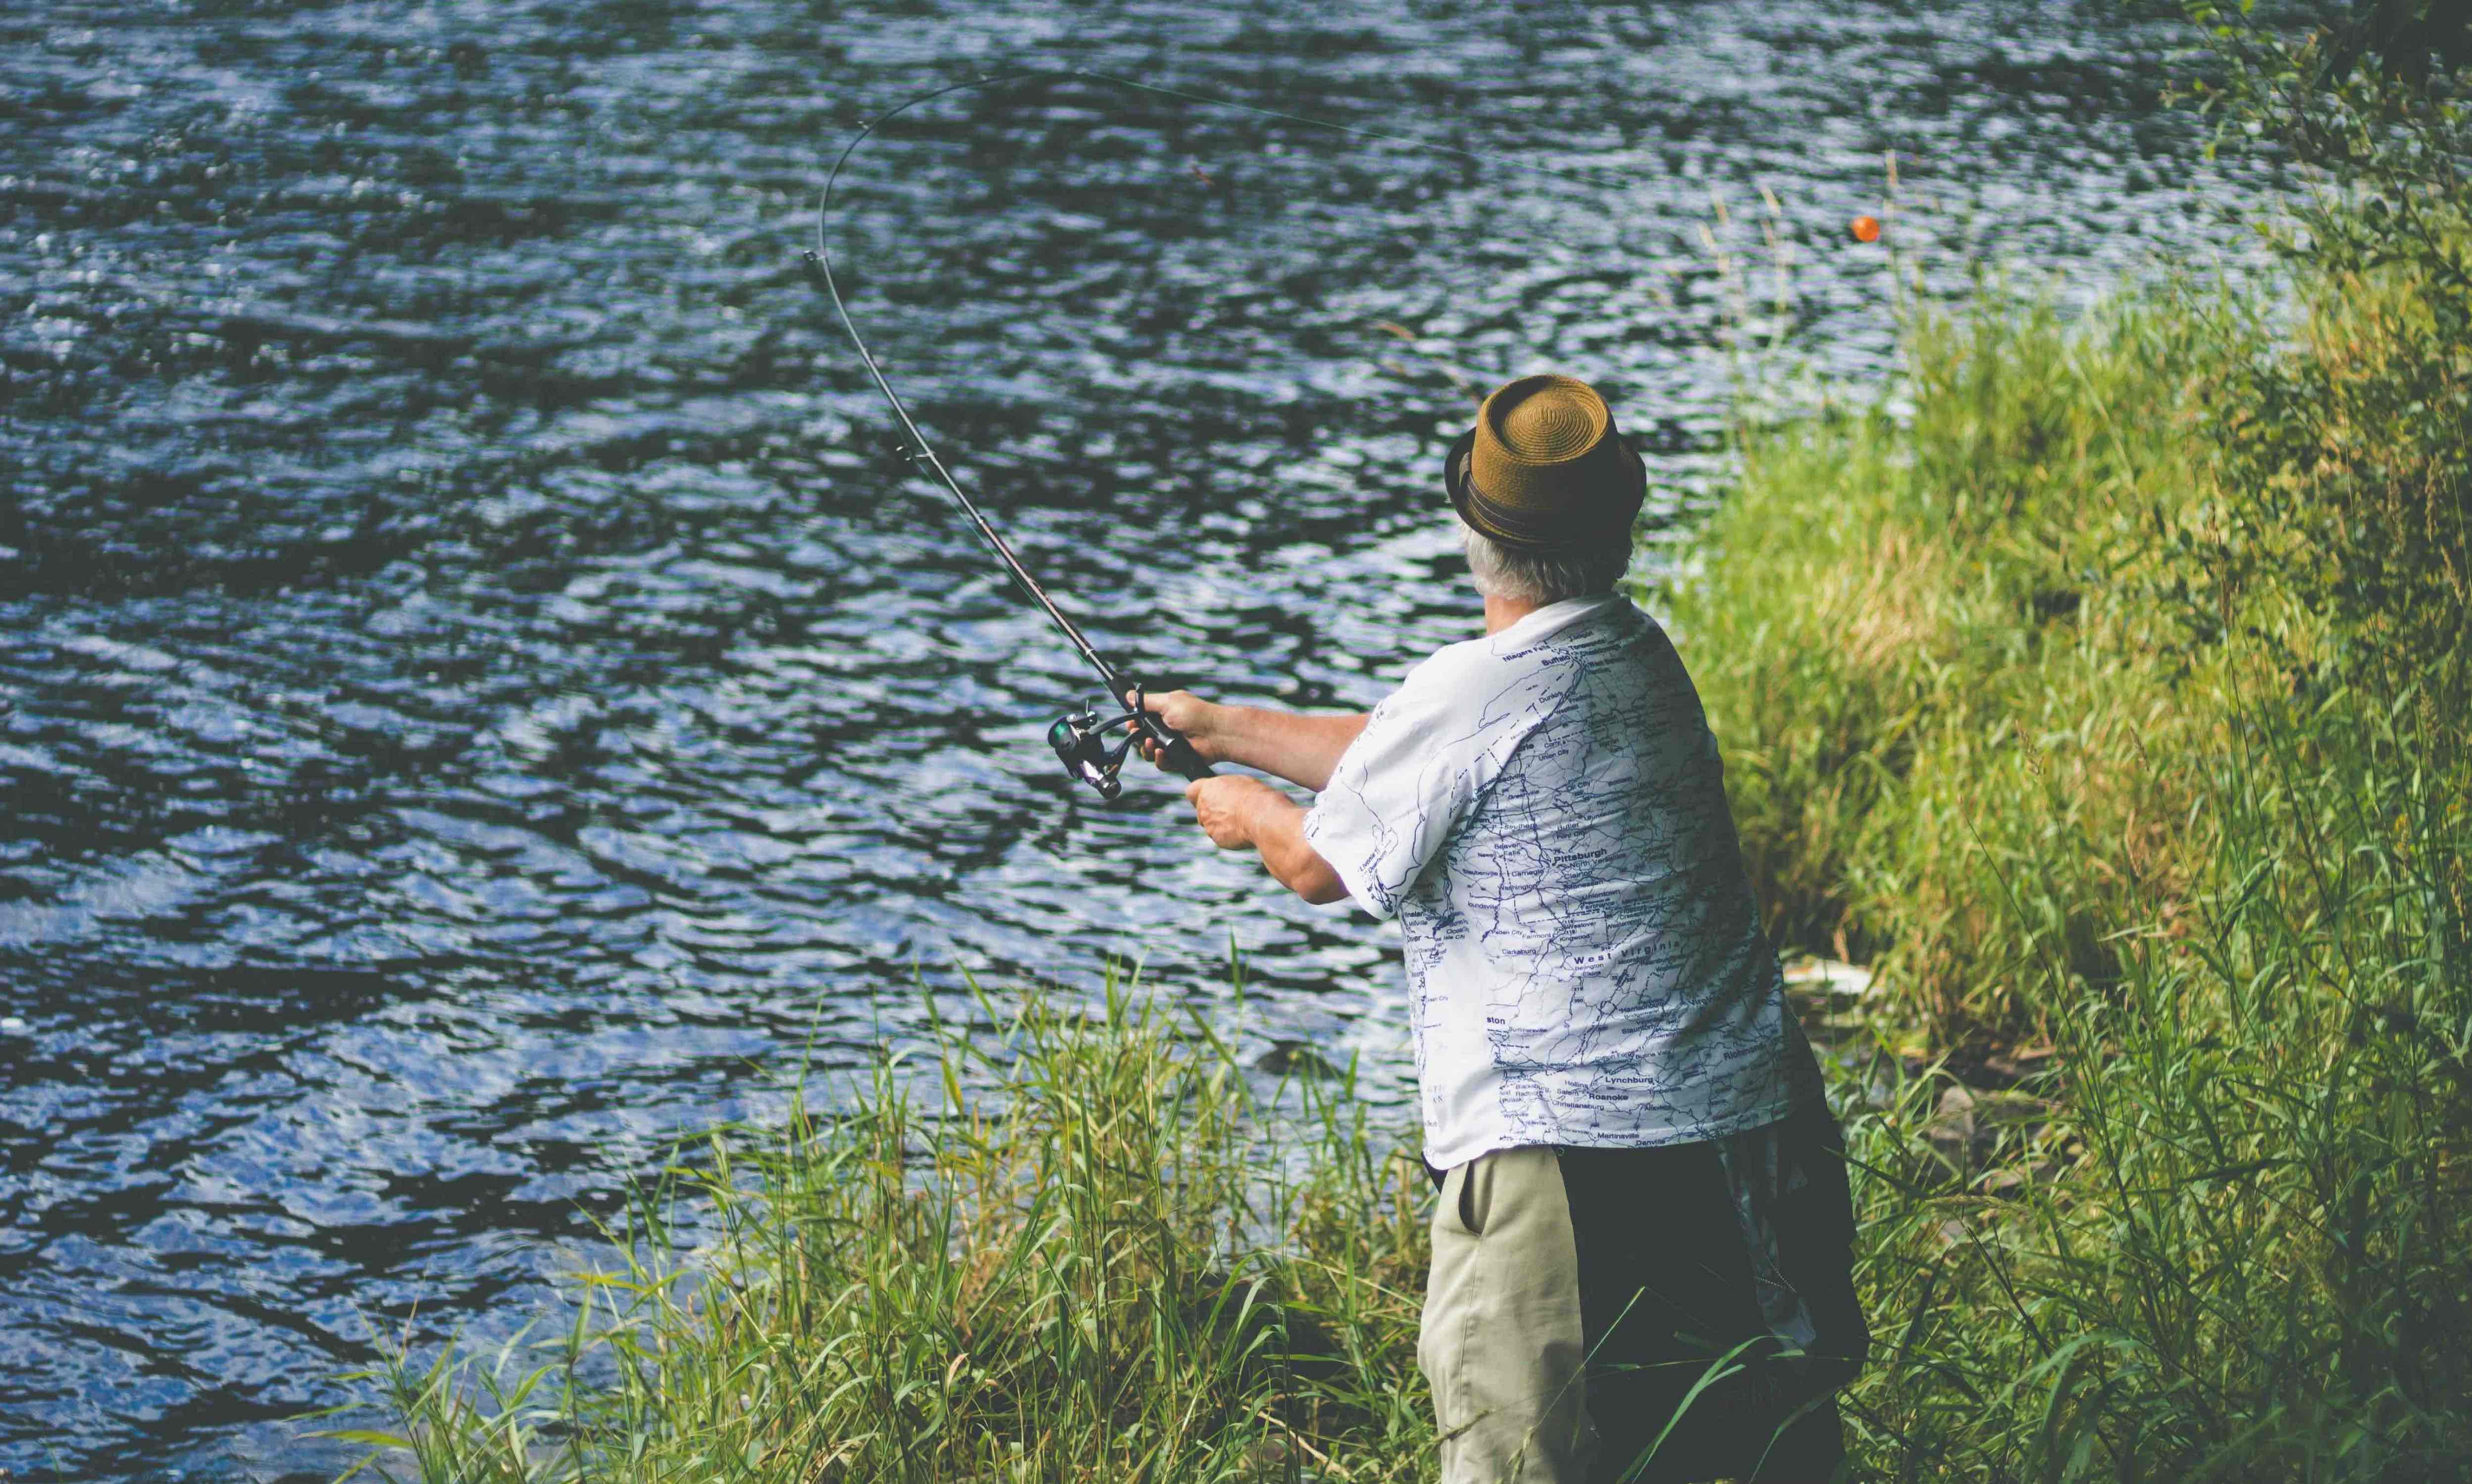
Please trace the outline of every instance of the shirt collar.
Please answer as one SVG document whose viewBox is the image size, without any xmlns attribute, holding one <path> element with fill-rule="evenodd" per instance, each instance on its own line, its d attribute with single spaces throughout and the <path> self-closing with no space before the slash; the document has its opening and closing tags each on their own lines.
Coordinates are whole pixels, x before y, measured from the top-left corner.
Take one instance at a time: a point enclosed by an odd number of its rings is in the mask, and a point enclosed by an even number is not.
<svg viewBox="0 0 2472 1484">
<path fill-rule="evenodd" d="M 1562 600 L 1537 608 L 1490 637 L 1497 646 L 1514 647 L 1536 642 L 1562 630 L 1595 619 L 1617 605 L 1628 605 L 1628 600 L 1616 591 Z"/>
</svg>

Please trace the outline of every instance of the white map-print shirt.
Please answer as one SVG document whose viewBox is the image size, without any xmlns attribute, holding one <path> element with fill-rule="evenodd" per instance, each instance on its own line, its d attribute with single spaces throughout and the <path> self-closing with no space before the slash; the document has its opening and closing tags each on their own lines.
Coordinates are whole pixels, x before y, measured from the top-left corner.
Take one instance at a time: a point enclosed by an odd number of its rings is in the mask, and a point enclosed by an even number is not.
<svg viewBox="0 0 2472 1484">
<path fill-rule="evenodd" d="M 1521 1145 L 1643 1146 L 1717 1139 L 1777 1120 L 1820 1093 L 1817 1064 L 1786 1001 L 1777 956 L 1762 930 L 1722 783 L 1722 764 L 1694 686 L 1665 632 L 1626 599 L 1612 595 L 1549 604 L 1490 636 L 1446 647 L 1410 671 L 1345 751 L 1304 823 L 1304 835 L 1367 911 L 1402 922 L 1428 1162 L 1443 1169 L 1496 1149 Z"/>
</svg>

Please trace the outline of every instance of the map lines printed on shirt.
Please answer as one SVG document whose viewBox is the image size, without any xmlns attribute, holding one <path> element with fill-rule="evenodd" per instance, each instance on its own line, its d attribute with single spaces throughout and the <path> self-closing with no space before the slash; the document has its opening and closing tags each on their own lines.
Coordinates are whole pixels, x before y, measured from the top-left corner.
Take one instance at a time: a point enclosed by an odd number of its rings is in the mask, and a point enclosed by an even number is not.
<svg viewBox="0 0 2472 1484">
<path fill-rule="evenodd" d="M 1817 1070 L 1786 1005 L 1773 951 L 1761 932 L 1722 787 L 1722 766 L 1687 672 L 1663 631 L 1624 599 L 1608 598 L 1551 605 L 1493 636 L 1438 651 L 1375 710 L 1308 818 L 1307 836 L 1370 910 L 1401 920 L 1430 1159 L 1524 1143 L 1640 1145 L 1716 1138 L 1781 1117 L 1817 1088 Z"/>
</svg>

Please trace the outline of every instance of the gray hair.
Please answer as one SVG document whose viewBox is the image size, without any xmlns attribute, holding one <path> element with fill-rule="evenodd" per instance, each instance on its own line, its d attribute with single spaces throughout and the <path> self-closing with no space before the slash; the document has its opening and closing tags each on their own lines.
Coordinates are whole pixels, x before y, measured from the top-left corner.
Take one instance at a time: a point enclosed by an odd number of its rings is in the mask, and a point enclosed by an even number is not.
<svg viewBox="0 0 2472 1484">
<path fill-rule="evenodd" d="M 1628 570 L 1631 554 L 1628 538 L 1588 547 L 1561 548 L 1534 553 L 1508 550 L 1462 522 L 1462 544 L 1476 588 L 1483 595 L 1541 605 L 1572 598 L 1590 596 L 1611 591 Z"/>
</svg>

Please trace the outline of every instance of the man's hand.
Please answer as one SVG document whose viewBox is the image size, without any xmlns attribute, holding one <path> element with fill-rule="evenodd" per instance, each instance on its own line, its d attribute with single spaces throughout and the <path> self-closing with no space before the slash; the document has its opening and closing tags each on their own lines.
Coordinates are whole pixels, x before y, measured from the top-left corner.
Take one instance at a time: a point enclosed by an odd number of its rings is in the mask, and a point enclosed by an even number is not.
<svg viewBox="0 0 2472 1484">
<path fill-rule="evenodd" d="M 1312 715 L 1208 702 L 1182 690 L 1143 696 L 1143 707 L 1184 737 L 1206 764 L 1231 763 L 1262 770 L 1318 792 L 1325 787 L 1339 757 L 1366 724 L 1366 715 Z M 1136 737 L 1141 756 L 1163 766 L 1164 750 L 1146 737 Z M 1134 695 L 1126 695 L 1126 705 L 1133 704 Z"/>
<path fill-rule="evenodd" d="M 1215 844 L 1224 849 L 1255 848 L 1272 876 L 1309 902 L 1323 904 L 1339 901 L 1348 893 L 1344 883 L 1302 836 L 1305 812 L 1278 789 L 1255 778 L 1230 774 L 1191 782 L 1186 791 L 1200 825 Z"/>
<path fill-rule="evenodd" d="M 1158 716 L 1167 726 L 1183 736 L 1205 763 L 1228 762 L 1226 754 L 1217 746 L 1219 723 L 1229 708 L 1213 704 L 1183 690 L 1140 696 L 1145 711 Z M 1146 735 L 1137 735 L 1136 745 L 1144 759 L 1162 766 L 1165 750 Z M 1123 700 L 1129 708 L 1141 693 L 1128 693 Z"/>
<path fill-rule="evenodd" d="M 1240 849 L 1257 844 L 1260 837 L 1256 827 L 1266 806 L 1293 810 L 1295 806 L 1282 794 L 1258 779 L 1232 774 L 1198 780 L 1188 785 L 1185 794 L 1196 810 L 1197 820 L 1212 841 L 1222 849 Z"/>
</svg>

